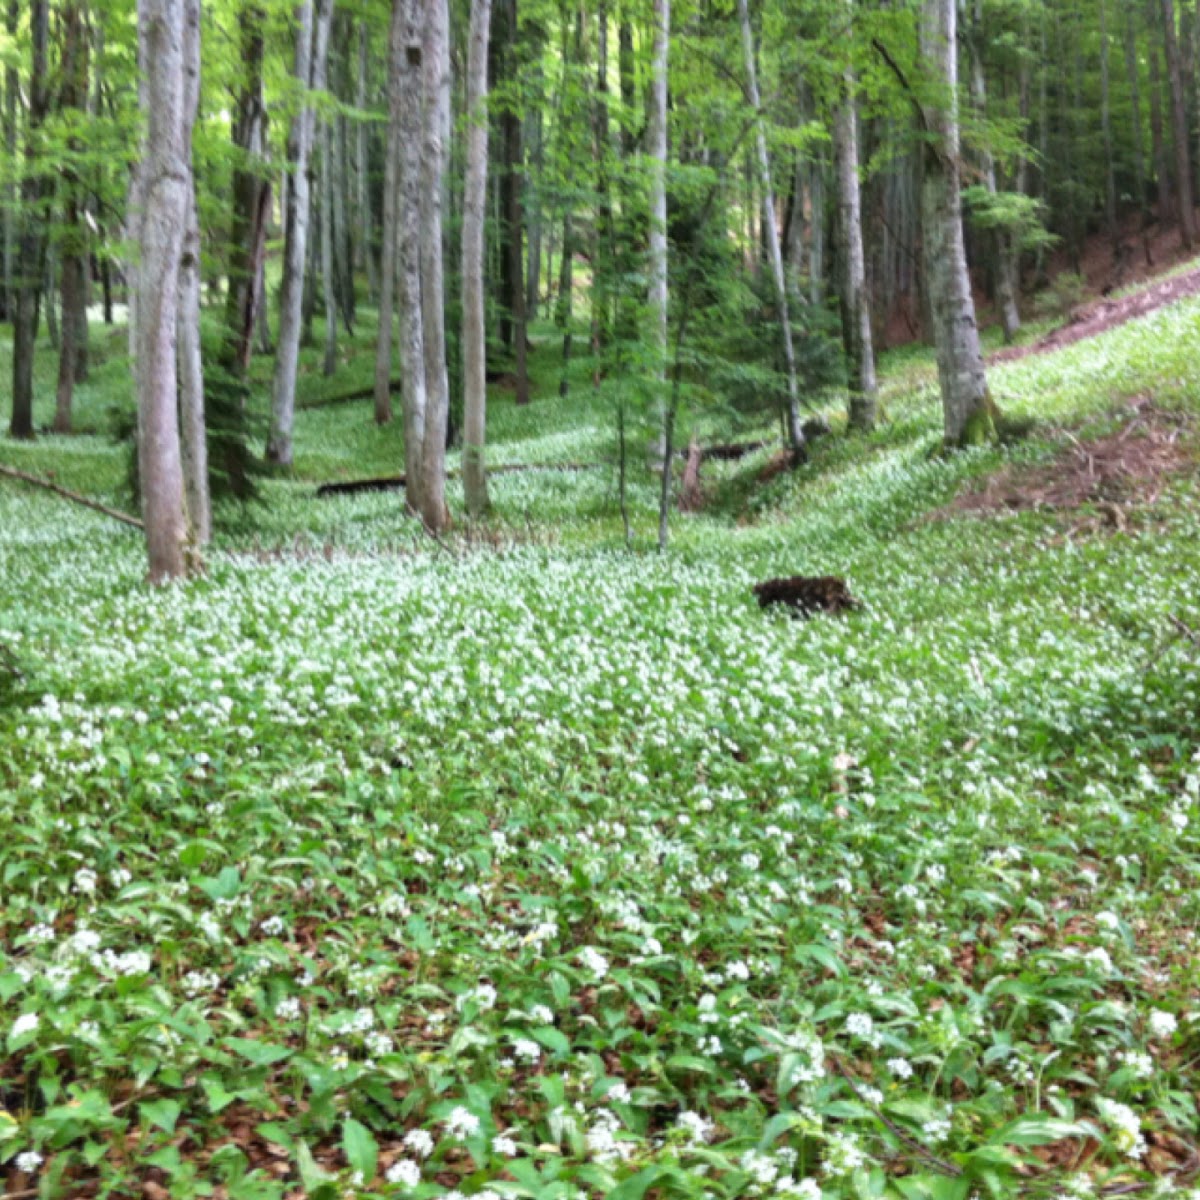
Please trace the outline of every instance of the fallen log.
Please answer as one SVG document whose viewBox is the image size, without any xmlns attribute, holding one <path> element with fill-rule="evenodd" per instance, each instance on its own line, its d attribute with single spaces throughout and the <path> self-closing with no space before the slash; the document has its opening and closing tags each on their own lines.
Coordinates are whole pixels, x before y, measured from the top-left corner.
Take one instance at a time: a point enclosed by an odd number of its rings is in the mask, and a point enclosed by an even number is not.
<svg viewBox="0 0 1200 1200">
<path fill-rule="evenodd" d="M 362 480 L 326 483 L 319 486 L 316 492 L 317 499 L 332 496 L 403 490 L 406 485 L 406 476 L 379 477 Z M 604 463 L 565 463 L 527 464 L 506 464 L 489 467 L 487 473 L 492 476 L 512 473 L 546 471 L 578 472 L 604 468 Z M 447 473 L 447 478 L 458 478 L 462 472 L 454 470 Z"/>
<path fill-rule="evenodd" d="M 298 409 L 302 411 L 308 411 L 336 406 L 343 404 L 374 399 L 375 392 L 374 384 L 351 391 L 304 402 L 298 405 Z M 389 384 L 389 393 L 398 394 L 402 388 L 402 380 L 392 380 Z"/>
<path fill-rule="evenodd" d="M 129 514 L 110 507 L 90 498 L 62 487 L 49 480 L 0 464 L 0 475 L 18 480 L 49 491 L 63 498 L 103 514 L 111 518 L 140 530 L 145 528 L 141 520 Z"/>
</svg>

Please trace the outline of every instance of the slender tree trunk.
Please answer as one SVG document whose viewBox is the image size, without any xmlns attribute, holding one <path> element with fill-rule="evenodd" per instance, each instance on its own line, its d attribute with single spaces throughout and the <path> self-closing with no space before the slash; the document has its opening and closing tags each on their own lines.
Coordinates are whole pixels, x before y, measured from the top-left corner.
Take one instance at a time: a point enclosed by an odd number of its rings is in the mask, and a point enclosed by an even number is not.
<svg viewBox="0 0 1200 1200">
<path fill-rule="evenodd" d="M 33 364 L 43 270 L 43 240 L 39 223 L 38 205 L 43 191 L 42 164 L 38 162 L 38 134 L 47 114 L 49 100 L 47 84 L 48 0 L 30 0 L 29 23 L 32 52 L 25 153 L 26 176 L 21 189 L 20 229 L 14 282 L 16 297 L 14 320 L 11 437 L 30 440 L 34 435 L 33 412 Z"/>
<path fill-rule="evenodd" d="M 392 420 L 391 391 L 394 298 L 397 274 L 400 162 L 401 158 L 404 92 L 406 0 L 393 0 L 389 36 L 388 81 L 389 117 L 386 136 L 387 142 L 382 217 L 383 222 L 379 288 L 379 319 L 376 349 L 374 392 L 374 416 L 377 424 L 384 425 Z"/>
<path fill-rule="evenodd" d="M 139 481 L 148 550 L 150 582 L 160 583 L 188 574 L 188 527 L 178 419 L 177 336 L 180 274 L 191 191 L 191 133 L 195 112 L 188 107 L 187 70 L 192 58 L 191 45 L 199 39 L 199 0 L 138 0 L 139 58 L 146 68 L 145 90 L 147 130 L 141 163 L 140 213 L 135 216 L 140 258 L 137 274 L 136 327 L 134 333 L 138 415 Z"/>
<path fill-rule="evenodd" d="M 484 453 L 486 426 L 486 345 L 484 275 L 484 229 L 486 213 L 488 158 L 487 66 L 491 0 L 471 0 L 466 87 L 467 144 L 463 202 L 462 267 L 464 418 L 463 480 L 467 510 L 474 517 L 488 508 L 487 480 Z"/>
<path fill-rule="evenodd" d="M 427 406 L 422 454 L 421 519 L 430 533 L 441 533 L 451 524 L 445 497 L 447 428 L 449 415 L 449 391 L 446 354 L 444 297 L 443 230 L 444 183 L 448 145 L 450 103 L 449 0 L 426 0 L 423 47 L 424 127 L 421 190 L 421 290 Z"/>
<path fill-rule="evenodd" d="M 996 265 L 996 305 L 999 311 L 1005 343 L 1010 344 L 1021 326 L 1017 297 L 1017 288 L 1013 265 L 1013 256 L 1010 249 L 1011 235 L 1002 229 L 997 229 L 992 239 Z M 972 101 L 982 118 L 987 116 L 987 93 L 982 54 L 985 43 L 982 0 L 973 0 L 971 36 L 969 40 L 970 54 L 970 86 Z M 980 152 L 983 183 L 989 194 L 994 197 L 998 192 L 995 162 L 991 149 L 984 143 Z"/>
<path fill-rule="evenodd" d="M 779 313 L 780 329 L 787 380 L 787 423 L 790 446 L 793 454 L 801 458 L 805 453 L 805 447 L 789 308 L 788 292 L 777 220 L 769 156 L 761 110 L 762 106 L 757 77 L 756 58 L 747 0 L 737 0 L 749 100 L 754 113 L 758 167 L 762 189 L 764 229 Z"/>
<path fill-rule="evenodd" d="M 43 237 L 42 286 L 43 298 L 36 309 L 39 314 L 44 311 L 46 319 L 47 339 L 52 350 L 60 352 L 61 342 L 57 301 L 58 254 L 54 243 Z M 36 314 L 33 334 L 35 341 L 38 334 L 38 320 Z"/>
<path fill-rule="evenodd" d="M 62 181 L 64 226 L 61 241 L 61 294 L 63 326 L 56 394 L 56 408 L 53 426 L 55 432 L 66 433 L 71 430 L 73 393 L 87 336 L 86 268 L 88 249 L 83 213 L 82 181 L 74 169 L 64 172 Z M 79 0 L 72 0 L 62 11 L 62 55 L 59 109 L 65 112 L 74 111 L 79 119 L 85 113 L 88 94 L 88 43 L 84 10 Z M 70 148 L 77 153 L 84 149 L 78 137 L 71 137 Z"/>
<path fill-rule="evenodd" d="M 325 321 L 323 372 L 326 377 L 334 375 L 337 365 L 338 304 L 336 297 L 334 254 L 335 223 L 334 218 L 334 167 L 330 123 L 323 119 L 320 123 L 320 171 L 321 193 L 319 211 L 320 237 L 320 271 Z"/>
<path fill-rule="evenodd" d="M 399 175 L 399 279 L 397 295 L 403 380 L 404 428 L 406 475 L 406 504 L 411 512 L 420 515 L 425 511 L 423 469 L 429 389 L 426 376 L 425 337 L 422 303 L 422 205 L 425 184 L 422 175 L 424 129 L 426 124 L 423 74 L 422 17 L 421 0 L 400 0 L 404 4 Z"/>
<path fill-rule="evenodd" d="M 239 44 L 245 74 L 232 127 L 236 166 L 233 175 L 231 233 L 229 255 L 229 280 L 221 354 L 221 366 L 238 380 L 245 377 L 252 354 L 254 317 L 260 301 L 259 289 L 266 244 L 266 230 L 270 204 L 270 186 L 262 164 L 266 118 L 263 94 L 264 39 L 262 28 L 265 17 L 260 5 L 244 8 L 239 19 Z"/>
<path fill-rule="evenodd" d="M 668 261 L 666 175 L 668 148 L 668 83 L 671 11 L 670 0 L 653 0 L 653 43 L 648 130 L 648 148 L 651 184 L 648 276 L 649 280 L 650 334 L 649 339 L 653 353 L 653 372 L 658 386 L 665 394 L 668 326 Z M 658 548 L 665 553 L 669 538 L 670 493 L 673 469 L 674 404 L 663 394 L 660 400 L 663 431 L 663 464 L 659 508 Z"/>
<path fill-rule="evenodd" d="M 1140 74 L 1137 47 L 1137 35 L 1133 7 L 1125 6 L 1123 34 L 1125 65 L 1130 94 L 1131 107 L 1136 197 L 1141 220 L 1143 247 L 1147 265 L 1152 265 L 1150 241 L 1146 231 L 1151 219 L 1149 204 L 1148 186 L 1141 103 Z"/>
<path fill-rule="evenodd" d="M 1190 139 L 1185 95 L 1175 23 L 1174 0 L 1162 0 L 1162 14 L 1168 78 L 1172 113 L 1172 127 L 1179 206 L 1181 242 L 1185 250 L 1190 251 L 1195 243 L 1195 217 L 1192 190 L 1189 143 Z"/>
<path fill-rule="evenodd" d="M 865 432 L 873 429 L 877 418 L 878 395 L 869 294 L 867 290 L 862 224 L 855 82 L 853 71 L 847 70 L 842 78 L 844 91 L 834 115 L 833 138 L 838 194 L 839 228 L 842 250 L 842 305 L 844 336 L 849 375 L 849 427 Z M 852 14 L 852 3 L 845 5 Z"/>
<path fill-rule="evenodd" d="M 825 247 L 825 210 L 826 206 L 825 189 L 825 163 L 818 152 L 809 165 L 812 214 L 808 252 L 809 266 L 809 302 L 815 308 L 823 303 L 825 295 Z"/>
<path fill-rule="evenodd" d="M 1164 225 L 1172 218 L 1174 211 L 1174 199 L 1164 125 L 1162 80 L 1160 50 L 1154 35 L 1161 21 L 1161 15 L 1156 0 L 1148 0 L 1148 25 L 1151 35 L 1148 41 L 1147 52 L 1149 74 L 1151 143 L 1157 186 L 1158 200 L 1157 205 L 1159 222 Z"/>
<path fill-rule="evenodd" d="M 569 392 L 569 371 L 572 353 L 573 291 L 573 268 L 575 251 L 572 227 L 572 216 L 569 210 L 564 216 L 562 255 L 560 265 L 559 291 L 555 308 L 555 321 L 562 333 L 562 357 L 559 390 L 560 397 L 566 398 Z"/>
<path fill-rule="evenodd" d="M 529 403 L 529 385 L 527 367 L 527 322 L 525 302 L 524 267 L 523 156 L 521 119 L 515 107 L 511 102 L 503 111 L 500 122 L 504 151 L 504 171 L 501 179 L 503 250 L 501 275 L 506 321 L 502 321 L 502 336 L 506 331 L 514 352 L 514 371 L 516 378 L 516 404 L 523 405 Z M 517 53 L 518 31 L 517 0 L 500 0 L 499 10 L 504 16 L 505 38 L 502 57 L 507 78 L 514 79 L 518 70 Z"/>
<path fill-rule="evenodd" d="M 204 417 L 204 367 L 200 343 L 200 225 L 196 202 L 196 179 L 193 172 L 188 180 L 187 217 L 179 276 L 179 315 L 176 319 L 179 371 L 179 438 L 184 476 L 184 492 L 192 539 L 199 546 L 207 546 L 212 538 L 212 503 L 209 494 L 209 449 Z M 200 92 L 200 51 L 199 20 L 200 0 L 185 0 L 197 33 L 188 39 L 185 65 L 185 109 L 196 113 Z"/>
<path fill-rule="evenodd" d="M 287 192 L 284 263 L 281 293 L 278 345 L 273 385 L 272 428 L 266 450 L 268 460 L 279 465 L 291 465 L 296 383 L 303 316 L 304 275 L 308 252 L 308 231 L 310 211 L 309 162 L 316 118 L 312 109 L 306 103 L 293 118 L 287 150 L 292 169 Z M 314 0 L 302 0 L 297 9 L 298 24 L 295 74 L 302 87 L 315 91 L 324 88 L 326 55 L 334 0 Z"/>
<path fill-rule="evenodd" d="M 4 318 L 14 322 L 17 306 L 16 282 L 17 262 L 17 235 L 20 224 L 17 185 L 10 183 L 5 185 L 3 192 L 5 214 L 3 252 Z M 5 71 L 4 126 L 4 143 L 8 161 L 14 164 L 17 160 L 18 130 L 19 76 L 15 58 L 12 58 Z M 16 40 L 21 0 L 8 0 L 5 25 L 10 44 Z"/>
<path fill-rule="evenodd" d="M 922 201 L 925 269 L 931 304 L 945 422 L 945 443 L 950 448 L 987 440 L 994 435 L 994 410 L 989 396 L 966 261 L 960 197 L 960 159 L 957 103 L 956 0 L 924 0 L 921 16 L 921 51 L 943 91 L 936 104 L 924 109 L 928 133 Z"/>
<path fill-rule="evenodd" d="M 1102 138 L 1105 161 L 1105 222 L 1112 247 L 1114 262 L 1119 261 L 1121 254 L 1121 241 L 1118 223 L 1116 179 L 1111 120 L 1111 109 L 1109 63 L 1109 43 L 1107 17 L 1107 0 L 1097 0 L 1099 11 L 1100 45 L 1101 119 Z"/>
<path fill-rule="evenodd" d="M 374 223 L 371 197 L 369 141 L 368 123 L 360 119 L 356 124 L 356 166 L 358 237 L 361 258 L 367 272 L 369 300 L 373 305 L 378 303 L 380 292 L 379 272 L 374 243 Z M 356 105 L 361 113 L 365 111 L 368 103 L 367 86 L 369 70 L 369 27 L 365 19 L 360 22 L 359 30 L 356 99 Z"/>
</svg>

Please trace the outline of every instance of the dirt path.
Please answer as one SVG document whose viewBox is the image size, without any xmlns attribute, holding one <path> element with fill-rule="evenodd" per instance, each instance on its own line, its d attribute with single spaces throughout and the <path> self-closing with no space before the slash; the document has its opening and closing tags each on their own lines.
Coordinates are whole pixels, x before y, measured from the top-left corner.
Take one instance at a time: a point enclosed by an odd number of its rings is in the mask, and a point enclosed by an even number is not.
<svg viewBox="0 0 1200 1200">
<path fill-rule="evenodd" d="M 1103 298 L 1079 307 L 1068 322 L 1030 344 L 1003 349 L 988 357 L 988 364 L 997 364 L 1016 360 L 1032 355 L 1050 352 L 1094 336 L 1189 296 L 1200 294 L 1200 267 L 1150 286 L 1120 299 Z"/>
</svg>

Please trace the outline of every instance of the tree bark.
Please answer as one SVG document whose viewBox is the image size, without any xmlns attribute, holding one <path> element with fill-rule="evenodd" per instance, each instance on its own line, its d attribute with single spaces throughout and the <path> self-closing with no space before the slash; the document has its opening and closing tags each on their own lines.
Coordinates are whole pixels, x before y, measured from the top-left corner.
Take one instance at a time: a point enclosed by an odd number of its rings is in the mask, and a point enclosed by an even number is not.
<svg viewBox="0 0 1200 1200">
<path fill-rule="evenodd" d="M 1157 183 L 1157 205 L 1159 222 L 1164 224 L 1171 219 L 1174 209 L 1169 160 L 1165 136 L 1163 114 L 1164 101 L 1162 91 L 1161 64 L 1160 53 L 1153 34 L 1157 29 L 1160 22 L 1160 12 L 1155 0 L 1148 0 L 1148 26 L 1151 32 L 1147 48 L 1149 71 L 1149 96 L 1152 155 Z"/>
<path fill-rule="evenodd" d="M 487 474 L 484 453 L 486 429 L 486 345 L 484 279 L 484 229 L 486 213 L 488 158 L 487 66 L 491 0 L 471 0 L 466 87 L 466 163 L 463 200 L 462 269 L 464 421 L 463 478 L 467 510 L 474 517 L 488 508 Z"/>
<path fill-rule="evenodd" d="M 308 231 L 310 211 L 309 163 L 315 126 L 315 114 L 306 100 L 292 120 L 288 148 L 291 171 L 287 193 L 284 259 L 277 354 L 274 375 L 271 431 L 265 452 L 269 461 L 279 465 L 291 465 L 293 457 L 292 441 L 298 360 L 303 318 L 304 275 L 308 254 Z M 314 0 L 303 0 L 297 10 L 298 20 L 295 75 L 305 92 L 324 88 L 326 55 L 334 0 Z"/>
<path fill-rule="evenodd" d="M 650 172 L 649 286 L 650 342 L 653 354 L 653 375 L 660 393 L 660 410 L 662 414 L 663 469 L 659 502 L 658 543 L 659 553 L 665 552 L 669 538 L 670 493 L 672 473 L 675 408 L 665 395 L 668 324 L 668 262 L 666 172 L 668 151 L 668 83 L 671 11 L 670 0 L 653 0 L 653 43 L 648 130 L 648 148 Z"/>
<path fill-rule="evenodd" d="M 187 575 L 189 566 L 187 517 L 178 420 L 177 333 L 180 273 L 191 186 L 191 134 L 195 113 L 188 105 L 187 69 L 192 38 L 199 38 L 199 0 L 138 0 L 139 60 L 144 64 L 147 131 L 140 166 L 140 212 L 136 216 L 136 242 L 141 250 L 137 276 L 136 326 L 134 332 L 138 425 L 139 482 L 148 549 L 150 583 L 160 583 Z"/>
<path fill-rule="evenodd" d="M 944 413 L 945 444 L 951 448 L 984 441 L 994 436 L 994 412 L 988 390 L 966 260 L 960 197 L 960 150 L 957 104 L 956 0 L 923 0 L 920 37 L 922 54 L 942 91 L 935 104 L 923 110 L 928 136 L 925 152 L 925 177 L 922 191 L 923 245 Z"/>
<path fill-rule="evenodd" d="M 381 426 L 392 421 L 390 382 L 392 369 L 393 317 L 397 275 L 400 167 L 402 145 L 405 57 L 405 26 L 408 0 L 393 0 L 389 30 L 388 81 L 389 117 L 386 136 L 387 144 L 382 214 L 383 223 L 379 286 L 379 315 L 376 348 L 374 404 L 374 419 Z"/>
<path fill-rule="evenodd" d="M 777 220 L 768 148 L 763 123 L 761 98 L 758 84 L 755 50 L 749 12 L 748 0 L 738 0 L 738 11 L 749 100 L 755 117 L 757 162 L 762 190 L 764 228 L 776 297 L 787 382 L 787 421 L 789 440 L 793 454 L 799 457 L 805 454 L 805 441 L 800 410 L 800 402 L 789 308 L 788 292 Z"/>
<path fill-rule="evenodd" d="M 201 241 L 194 171 L 189 171 L 187 215 L 179 280 L 179 309 L 177 319 L 177 356 L 179 379 L 180 440 L 186 504 L 191 538 L 197 546 L 204 547 L 211 541 L 212 525 L 201 336 Z M 200 0 L 185 0 L 189 35 L 185 48 L 185 110 L 194 114 L 198 107 L 200 88 Z"/>
<path fill-rule="evenodd" d="M 62 175 L 64 227 L 61 242 L 61 294 L 63 325 L 56 393 L 56 408 L 53 426 L 55 432 L 70 432 L 73 391 L 85 353 L 87 334 L 87 281 L 86 270 L 88 247 L 83 214 L 83 184 L 73 168 Z M 88 95 L 88 42 L 83 7 L 77 0 L 72 0 L 62 11 L 62 56 L 59 110 L 74 110 L 77 120 L 85 113 Z M 77 153 L 84 149 L 78 137 L 71 137 L 71 150 Z"/>
<path fill-rule="evenodd" d="M 428 399 L 422 302 L 422 202 L 424 187 L 422 176 L 425 94 L 422 69 L 423 56 L 421 0 L 401 0 L 404 6 L 399 171 L 399 211 L 398 226 L 399 254 L 397 304 L 399 312 L 401 361 L 403 384 L 406 500 L 409 510 L 418 515 L 423 512 L 424 483 L 422 473 Z"/>
<path fill-rule="evenodd" d="M 14 287 L 16 299 L 13 323 L 13 367 L 11 437 L 30 440 L 34 435 L 33 412 L 33 365 L 42 279 L 44 249 L 38 209 L 43 190 L 42 164 L 38 161 L 40 131 L 47 113 L 49 100 L 47 82 L 48 0 L 30 0 L 31 67 L 25 149 L 26 176 L 21 189 L 20 232 L 18 241 Z"/>
<path fill-rule="evenodd" d="M 356 124 L 356 165 L 358 240 L 359 252 L 367 273 L 369 298 L 372 304 L 378 303 L 380 290 L 378 265 L 374 243 L 374 222 L 371 197 L 368 123 L 360 119 Z M 364 18 L 359 27 L 356 104 L 360 112 L 365 111 L 368 103 L 367 86 L 369 66 L 369 26 Z"/>
<path fill-rule="evenodd" d="M 263 169 L 262 156 L 265 143 L 265 110 L 263 92 L 264 39 L 262 29 L 265 17 L 260 5 L 246 7 L 239 16 L 239 45 L 245 74 L 231 130 L 236 164 L 233 176 L 231 230 L 228 271 L 229 280 L 220 365 L 237 379 L 245 379 L 253 347 L 254 319 L 261 300 L 259 290 L 266 245 L 266 229 L 270 206 L 270 185 Z"/>
<path fill-rule="evenodd" d="M 446 443 L 449 414 L 449 388 L 446 355 L 444 298 L 443 230 L 444 187 L 450 122 L 450 65 L 448 0 L 426 0 L 424 15 L 423 59 L 424 123 L 422 153 L 420 221 L 421 294 L 427 403 L 422 449 L 420 516 L 427 530 L 437 535 L 449 527 L 450 518 L 445 496 L 446 474 Z"/>
<path fill-rule="evenodd" d="M 1119 261 L 1121 254 L 1121 241 L 1118 221 L 1116 180 L 1111 115 L 1108 24 L 1107 19 L 1107 0 L 1097 0 L 1099 9 L 1101 106 L 1101 126 L 1105 165 L 1105 222 L 1112 249 L 1114 262 Z"/>
<path fill-rule="evenodd" d="M 1195 219 L 1190 161 L 1188 117 L 1175 24 L 1174 0 L 1162 0 L 1162 13 L 1168 80 L 1172 112 L 1172 128 L 1179 209 L 1181 242 L 1185 250 L 1191 251 L 1195 241 Z"/>
<path fill-rule="evenodd" d="M 865 432 L 872 430 L 877 420 L 878 396 L 870 301 L 867 289 L 862 226 L 858 139 L 854 72 L 848 69 L 843 76 L 843 92 L 834 114 L 833 138 L 838 194 L 839 227 L 842 249 L 842 304 L 844 339 L 848 363 L 849 412 L 848 419 L 850 428 Z M 852 0 L 848 0 L 846 7 L 852 13 Z"/>
<path fill-rule="evenodd" d="M 320 123 L 320 174 L 321 192 L 319 210 L 320 240 L 320 272 L 325 323 L 323 373 L 327 378 L 335 373 L 337 365 L 337 338 L 339 309 L 336 294 L 335 272 L 334 163 L 332 150 L 333 142 L 329 121 L 322 119 Z"/>
<path fill-rule="evenodd" d="M 3 285 L 4 319 L 14 321 L 17 303 L 15 282 L 17 266 L 17 233 L 19 225 L 18 190 L 14 183 L 7 183 L 4 188 L 5 213 L 3 251 Z M 5 71 L 4 126 L 4 144 L 9 163 L 16 163 L 18 139 L 17 119 L 20 87 L 18 70 L 15 59 L 11 59 Z M 5 27 L 10 43 L 15 42 L 20 12 L 20 0 L 9 0 L 6 11 Z"/>
<path fill-rule="evenodd" d="M 1011 247 L 1012 235 L 1004 228 L 996 228 L 992 238 L 996 267 L 995 300 L 1000 316 L 1005 343 L 1010 345 L 1021 326 L 1017 297 L 1014 256 Z M 987 116 L 987 93 L 983 62 L 983 49 L 985 42 L 982 0 L 973 0 L 970 44 L 970 86 L 972 102 L 982 118 Z M 983 183 L 990 196 L 995 197 L 998 190 L 995 160 L 990 147 L 984 142 L 980 152 Z"/>
<path fill-rule="evenodd" d="M 1141 104 L 1140 73 L 1137 48 L 1137 32 L 1134 22 L 1133 7 L 1126 6 L 1123 28 L 1124 58 L 1131 100 L 1135 183 L 1137 201 L 1143 233 L 1143 248 L 1148 266 L 1152 263 L 1149 239 L 1145 232 L 1151 218 L 1148 203 L 1148 187 Z"/>
</svg>

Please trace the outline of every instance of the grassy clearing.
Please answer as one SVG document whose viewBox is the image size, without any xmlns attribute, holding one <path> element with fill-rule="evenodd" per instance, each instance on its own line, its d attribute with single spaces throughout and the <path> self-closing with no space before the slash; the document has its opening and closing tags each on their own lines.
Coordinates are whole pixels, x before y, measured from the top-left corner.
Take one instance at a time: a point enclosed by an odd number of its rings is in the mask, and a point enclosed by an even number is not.
<svg viewBox="0 0 1200 1200">
<path fill-rule="evenodd" d="M 755 485 L 765 455 L 704 471 L 714 500 L 702 515 L 677 519 L 670 557 L 624 550 L 613 470 L 497 475 L 492 522 L 440 550 L 413 531 L 394 494 L 315 502 L 314 481 L 397 470 L 399 430 L 374 430 L 367 402 L 302 414 L 295 476 L 268 484 L 269 504 L 230 521 L 205 581 L 150 594 L 137 535 L 51 498 L 0 487 L 0 640 L 21 674 L 0 667 L 0 880 L 1 1169 L 15 1194 L 260 1198 L 352 1195 L 530 1197 L 915 1197 L 1091 1194 L 1192 1170 L 1196 1112 L 1200 666 L 1169 618 L 1200 627 L 1200 491 L 1195 474 L 1173 478 L 1125 534 L 1067 536 L 1069 521 L 1051 514 L 925 522 L 965 481 L 1008 462 L 1046 462 L 1056 427 L 1111 426 L 1114 406 L 1137 394 L 1195 413 L 1200 392 L 1200 303 L 1190 301 L 1087 343 L 996 369 L 992 384 L 1006 411 L 1039 419 L 1044 436 L 1011 449 L 936 458 L 939 417 L 927 355 L 895 355 L 886 375 L 889 423 L 869 439 L 829 438 L 802 472 Z M 611 460 L 613 415 L 579 363 L 575 398 L 517 409 L 497 392 L 491 428 L 496 462 Z M 794 623 L 760 614 L 748 591 L 754 578 L 787 572 L 846 574 L 867 608 L 845 619 Z M 2 445 L 3 458 L 113 500 L 126 453 L 96 436 Z M 125 389 L 115 346 L 80 399 L 80 426 L 96 422 Z M 633 448 L 635 546 L 651 545 L 655 483 L 643 469 L 644 438 Z M 541 396 L 556 391 L 556 351 L 536 354 Z M 338 390 L 308 372 L 305 396 Z M 360 383 L 353 361 L 335 383 Z"/>
</svg>

